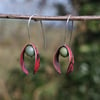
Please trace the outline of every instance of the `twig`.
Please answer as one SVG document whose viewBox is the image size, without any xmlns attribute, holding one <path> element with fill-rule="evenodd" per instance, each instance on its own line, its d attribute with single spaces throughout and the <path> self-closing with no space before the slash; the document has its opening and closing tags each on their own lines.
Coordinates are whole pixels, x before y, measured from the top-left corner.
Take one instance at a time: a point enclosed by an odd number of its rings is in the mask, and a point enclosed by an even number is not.
<svg viewBox="0 0 100 100">
<path fill-rule="evenodd" d="M 69 15 L 63 16 L 42 16 L 34 15 L 32 18 L 32 20 L 36 20 L 37 21 L 42 20 L 46 20 L 59 21 L 63 21 L 67 19 Z M 72 16 L 71 15 L 70 20 L 82 21 L 87 20 L 100 20 L 100 16 Z M 22 15 L 8 14 L 0 14 L 0 18 L 9 19 L 29 19 L 30 16 L 26 15 Z"/>
</svg>

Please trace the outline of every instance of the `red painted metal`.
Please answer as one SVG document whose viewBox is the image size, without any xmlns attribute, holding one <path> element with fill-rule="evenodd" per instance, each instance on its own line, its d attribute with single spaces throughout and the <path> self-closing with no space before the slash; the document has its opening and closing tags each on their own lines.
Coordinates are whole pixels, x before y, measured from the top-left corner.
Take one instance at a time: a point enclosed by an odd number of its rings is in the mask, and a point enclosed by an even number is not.
<svg viewBox="0 0 100 100">
<path fill-rule="evenodd" d="M 38 50 L 34 44 L 32 43 L 28 43 L 30 44 L 26 44 L 22 50 L 20 57 L 20 64 L 23 72 L 27 75 L 30 73 L 28 71 L 25 67 L 24 58 L 25 48 L 29 45 L 31 45 L 33 48 L 35 52 L 35 61 L 34 70 L 34 74 L 37 72 L 40 66 L 40 58 Z"/>
<path fill-rule="evenodd" d="M 61 74 L 61 72 L 59 60 L 59 54 L 60 48 L 64 47 L 68 50 L 69 56 L 69 62 L 67 70 L 67 74 L 71 73 L 73 71 L 74 65 L 74 57 L 72 51 L 68 45 L 62 45 L 64 46 L 60 46 L 56 51 L 53 59 L 53 64 L 56 71 L 60 74 Z"/>
</svg>

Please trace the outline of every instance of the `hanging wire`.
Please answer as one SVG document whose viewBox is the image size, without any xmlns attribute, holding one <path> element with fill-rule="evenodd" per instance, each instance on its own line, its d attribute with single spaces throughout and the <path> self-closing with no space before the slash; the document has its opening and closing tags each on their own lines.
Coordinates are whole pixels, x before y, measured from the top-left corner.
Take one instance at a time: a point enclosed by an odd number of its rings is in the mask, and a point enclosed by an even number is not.
<svg viewBox="0 0 100 100">
<path fill-rule="evenodd" d="M 30 26 L 30 23 L 33 16 L 33 15 L 29 17 L 28 24 L 27 29 L 28 27 L 28 36 L 30 42 L 30 28 L 29 30 Z"/>
<path fill-rule="evenodd" d="M 65 44 L 66 42 L 67 32 L 69 20 L 71 15 L 69 15 L 66 22 L 65 29 L 64 41 Z M 67 29 L 66 27 L 67 25 Z"/>
<path fill-rule="evenodd" d="M 72 22 L 70 32 L 69 44 L 69 47 L 71 45 L 71 41 L 73 30 L 73 20 Z"/>
<path fill-rule="evenodd" d="M 66 39 L 69 27 L 69 22 L 71 15 L 69 15 L 67 19 L 67 21 L 65 27 L 65 31 L 64 40 L 65 45 L 66 43 Z M 72 36 L 73 26 L 73 22 L 72 20 L 72 24 L 71 28 L 72 26 L 70 34 L 69 42 L 68 42 L 70 46 Z M 67 25 L 67 29 L 66 27 Z"/>
<path fill-rule="evenodd" d="M 42 21 L 41 19 L 40 21 L 42 33 L 44 44 L 44 48 L 46 48 L 46 44 L 45 33 Z M 27 26 L 28 30 L 28 37 L 30 42 L 30 24 L 31 20 L 34 15 L 33 15 L 29 17 L 28 24 L 28 28 Z"/>
<path fill-rule="evenodd" d="M 46 43 L 45 30 L 44 29 L 42 20 L 40 20 L 41 27 L 43 39 L 44 44 L 43 42 L 44 45 L 43 46 L 46 50 Z"/>
</svg>

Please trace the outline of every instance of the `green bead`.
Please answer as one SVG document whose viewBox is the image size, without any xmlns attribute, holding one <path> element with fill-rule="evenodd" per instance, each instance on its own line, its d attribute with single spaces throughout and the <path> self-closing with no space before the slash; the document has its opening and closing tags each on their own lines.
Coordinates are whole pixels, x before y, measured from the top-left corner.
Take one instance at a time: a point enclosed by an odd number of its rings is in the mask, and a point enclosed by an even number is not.
<svg viewBox="0 0 100 100">
<path fill-rule="evenodd" d="M 60 55 L 64 57 L 67 57 L 68 55 L 68 51 L 65 47 L 61 47 L 60 50 Z"/>
<path fill-rule="evenodd" d="M 33 57 L 35 53 L 33 47 L 30 45 L 28 45 L 25 50 L 25 52 L 27 55 L 32 57 L 32 55 Z"/>
</svg>

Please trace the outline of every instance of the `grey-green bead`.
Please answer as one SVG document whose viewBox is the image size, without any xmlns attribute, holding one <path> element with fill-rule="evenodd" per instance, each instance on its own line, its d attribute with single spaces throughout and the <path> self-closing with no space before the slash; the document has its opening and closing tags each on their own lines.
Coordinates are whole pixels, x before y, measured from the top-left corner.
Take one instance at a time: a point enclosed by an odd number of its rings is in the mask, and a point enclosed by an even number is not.
<svg viewBox="0 0 100 100">
<path fill-rule="evenodd" d="M 60 55 L 64 57 L 67 57 L 68 55 L 68 51 L 65 47 L 61 47 L 60 50 Z"/>
<path fill-rule="evenodd" d="M 25 48 L 25 52 L 27 55 L 32 57 L 33 55 L 34 57 L 35 52 L 32 46 L 30 45 Z"/>
</svg>

